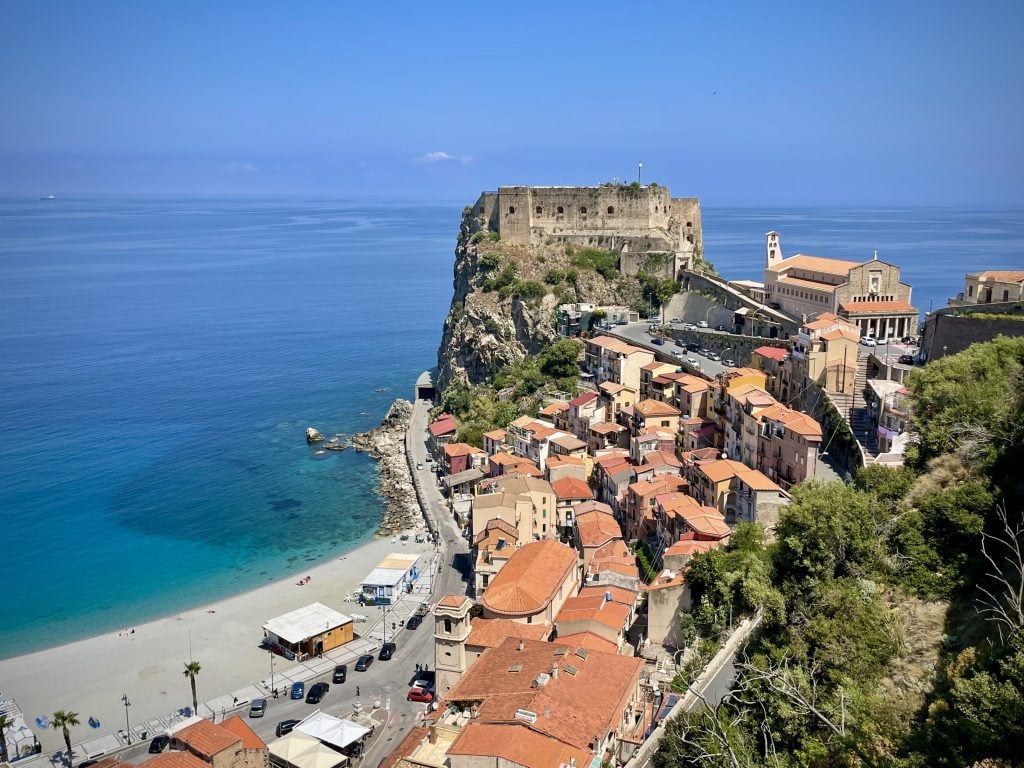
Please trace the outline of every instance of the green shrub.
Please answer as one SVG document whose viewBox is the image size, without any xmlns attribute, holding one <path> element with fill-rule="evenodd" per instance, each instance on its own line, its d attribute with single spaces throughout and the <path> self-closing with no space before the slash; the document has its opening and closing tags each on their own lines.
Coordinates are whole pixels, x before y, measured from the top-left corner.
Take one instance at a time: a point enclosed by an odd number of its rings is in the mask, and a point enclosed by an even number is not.
<svg viewBox="0 0 1024 768">
<path fill-rule="evenodd" d="M 562 270 L 555 268 L 553 268 L 548 270 L 544 278 L 545 282 L 551 285 L 556 285 L 562 282 L 565 278 L 566 273 Z"/>
<path fill-rule="evenodd" d="M 573 265 L 577 267 L 594 270 L 607 279 L 615 277 L 619 271 L 619 255 L 615 252 L 592 248 L 583 248 L 578 250 L 574 249 L 571 252 L 571 260 Z"/>
<path fill-rule="evenodd" d="M 513 286 L 513 293 L 526 300 L 533 299 L 538 299 L 544 297 L 548 292 L 543 284 L 537 281 L 529 280 L 517 280 Z"/>
<path fill-rule="evenodd" d="M 498 242 L 501 238 L 500 233 L 496 232 L 491 232 L 487 234 L 487 239 L 491 242 Z"/>
<path fill-rule="evenodd" d="M 500 263 L 500 259 L 497 254 L 491 253 L 487 253 L 479 258 L 478 264 L 481 270 L 490 271 L 498 267 Z M 483 233 L 477 233 L 477 235 L 481 235 Z"/>
</svg>

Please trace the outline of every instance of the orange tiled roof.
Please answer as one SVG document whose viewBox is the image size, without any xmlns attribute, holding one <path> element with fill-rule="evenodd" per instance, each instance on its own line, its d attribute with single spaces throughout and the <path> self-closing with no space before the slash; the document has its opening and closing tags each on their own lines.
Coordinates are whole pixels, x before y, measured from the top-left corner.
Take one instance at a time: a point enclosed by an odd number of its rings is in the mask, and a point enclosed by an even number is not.
<svg viewBox="0 0 1024 768">
<path fill-rule="evenodd" d="M 436 437 L 452 432 L 456 431 L 458 427 L 458 421 L 450 414 L 443 414 L 440 418 L 428 426 L 428 430 Z"/>
<path fill-rule="evenodd" d="M 770 270 L 776 272 L 783 272 L 790 269 L 801 269 L 835 275 L 847 276 L 852 268 L 859 266 L 862 262 L 849 261 L 801 254 L 797 254 L 778 263 Z"/>
<path fill-rule="evenodd" d="M 482 453 L 482 449 L 476 447 L 465 443 L 458 442 L 445 444 L 443 448 L 445 454 L 450 457 L 461 456 L 465 456 Z"/>
<path fill-rule="evenodd" d="M 576 514 L 576 525 L 581 545 L 585 547 L 598 547 L 614 539 L 622 537 L 621 529 L 613 515 L 595 510 L 580 513 L 577 509 Z"/>
<path fill-rule="evenodd" d="M 598 388 L 610 394 L 616 394 L 624 390 L 635 391 L 630 388 L 612 381 L 605 381 L 598 385 Z"/>
<path fill-rule="evenodd" d="M 672 453 L 665 451 L 653 451 L 646 454 L 643 459 L 642 466 L 647 465 L 656 467 L 663 466 L 670 466 L 678 468 L 682 467 L 681 461 Z"/>
<path fill-rule="evenodd" d="M 467 597 L 463 595 L 449 594 L 440 599 L 437 605 L 441 607 L 457 609 L 462 607 L 467 602 L 471 602 Z"/>
<path fill-rule="evenodd" d="M 855 342 L 859 340 L 860 336 L 859 332 L 843 329 L 837 329 L 823 334 L 819 337 L 826 341 L 832 341 L 840 338 L 844 338 Z"/>
<path fill-rule="evenodd" d="M 776 491 L 783 492 L 783 489 L 775 483 L 768 477 L 758 470 L 752 469 L 747 469 L 747 471 L 739 474 L 739 479 L 754 491 Z"/>
<path fill-rule="evenodd" d="M 139 765 L 148 768 L 210 768 L 210 764 L 189 752 L 185 751 L 170 751 L 153 756 Z"/>
<path fill-rule="evenodd" d="M 449 748 L 447 754 L 493 758 L 495 763 L 505 762 L 529 768 L 561 768 L 568 765 L 575 765 L 579 768 L 588 768 L 594 756 L 589 750 L 570 745 L 532 729 L 525 723 L 493 724 L 472 722 L 465 726 Z"/>
<path fill-rule="evenodd" d="M 556 624 L 574 621 L 592 621 L 616 630 L 623 629 L 630 614 L 630 606 L 612 601 L 606 601 L 603 594 L 587 594 L 568 598 L 563 605 L 555 619 Z"/>
<path fill-rule="evenodd" d="M 665 556 L 681 555 L 679 556 L 690 555 L 706 552 L 722 547 L 724 545 L 722 541 L 718 540 L 714 541 L 707 541 L 692 539 L 687 540 L 681 540 L 667 548 L 664 552 Z"/>
<path fill-rule="evenodd" d="M 850 323 L 837 315 L 831 312 L 826 311 L 817 315 L 814 320 L 806 323 L 805 327 L 810 330 L 816 330 L 837 323 L 842 323 L 846 324 Z"/>
<path fill-rule="evenodd" d="M 698 467 L 698 471 L 704 474 L 710 480 L 715 483 L 723 482 L 749 470 L 744 464 L 733 460 L 721 459 L 720 460 L 708 462 L 703 464 Z"/>
<path fill-rule="evenodd" d="M 546 465 L 549 469 L 561 466 L 577 466 L 581 467 L 585 466 L 585 462 L 583 458 L 578 456 L 560 455 L 550 455 L 546 461 Z"/>
<path fill-rule="evenodd" d="M 573 505 L 573 509 L 576 515 L 583 514 L 587 512 L 596 511 L 606 513 L 610 515 L 613 514 L 610 506 L 604 503 L 591 500 L 589 500 Z"/>
<path fill-rule="evenodd" d="M 198 753 L 206 757 L 212 757 L 224 750 L 232 747 L 240 741 L 240 737 L 218 725 L 206 720 L 201 720 L 174 734 L 176 739 L 187 744 Z"/>
<path fill-rule="evenodd" d="M 566 450 L 572 451 L 586 448 L 587 443 L 579 439 L 573 435 L 565 434 L 552 438 L 550 442 Z"/>
<path fill-rule="evenodd" d="M 411 730 L 387 756 L 378 764 L 377 768 L 392 768 L 396 765 L 404 758 L 411 756 L 419 747 L 423 740 L 429 733 L 429 728 L 425 726 L 414 726 Z"/>
<path fill-rule="evenodd" d="M 566 635 L 562 635 L 557 638 L 557 642 L 575 645 L 589 650 L 593 650 L 606 653 L 618 653 L 618 647 L 615 643 L 601 636 L 589 631 L 583 631 Z"/>
<path fill-rule="evenodd" d="M 580 407 L 596 400 L 598 397 L 597 393 L 592 391 L 586 391 L 568 402 L 569 407 Z"/>
<path fill-rule="evenodd" d="M 907 301 L 875 301 L 873 302 L 854 302 L 841 304 L 840 309 L 849 314 L 856 315 L 865 313 L 886 312 L 917 312 L 917 309 Z"/>
<path fill-rule="evenodd" d="M 569 403 L 562 401 L 556 401 L 541 409 L 537 412 L 540 414 L 551 416 L 569 409 Z"/>
<path fill-rule="evenodd" d="M 752 354 L 754 354 L 781 362 L 783 358 L 787 357 L 789 354 L 788 350 L 782 348 L 764 345 L 753 350 Z"/>
<path fill-rule="evenodd" d="M 681 509 L 680 514 L 689 526 L 699 534 L 721 537 L 729 534 L 732 530 L 725 521 L 724 516 L 712 507 L 700 507 L 696 509 Z"/>
<path fill-rule="evenodd" d="M 491 648 L 498 646 L 507 638 L 511 637 L 541 641 L 545 640 L 552 627 L 546 624 L 527 624 L 509 619 L 486 619 L 478 617 L 471 620 L 471 631 L 466 640 L 466 645 Z"/>
<path fill-rule="evenodd" d="M 624 426 L 611 422 L 602 422 L 590 425 L 590 430 L 598 434 L 607 434 L 626 430 Z"/>
<path fill-rule="evenodd" d="M 486 437 L 498 442 L 504 441 L 506 434 L 506 430 L 502 429 L 496 429 L 488 432 L 483 433 L 483 437 Z"/>
<path fill-rule="evenodd" d="M 223 722 L 220 726 L 241 738 L 243 749 L 265 749 L 266 745 L 248 725 L 238 715 L 234 715 Z"/>
<path fill-rule="evenodd" d="M 654 400 L 642 400 L 634 405 L 634 409 L 642 414 L 646 417 L 665 416 L 678 416 L 680 413 L 679 409 L 668 403 Z"/>
<path fill-rule="evenodd" d="M 630 485 L 629 489 L 638 496 L 645 496 L 654 493 L 663 493 L 675 490 L 683 490 L 688 484 L 686 479 L 675 475 L 664 474 L 656 476 L 650 480 L 643 481 L 639 481 Z"/>
<path fill-rule="evenodd" d="M 1024 281 L 1024 271 L 1015 271 L 989 270 L 971 274 L 971 276 L 978 278 L 982 278 L 1000 282 L 1013 283 Z"/>
<path fill-rule="evenodd" d="M 588 484 L 584 481 L 574 477 L 566 477 L 553 482 L 552 486 L 556 496 L 559 500 L 580 499 L 593 499 L 593 494 Z"/>
<path fill-rule="evenodd" d="M 536 713 L 538 717 L 529 730 L 549 735 L 573 746 L 585 749 L 593 739 L 602 740 L 607 732 L 616 729 L 627 704 L 635 694 L 644 663 L 642 659 L 590 650 L 558 641 L 551 643 L 508 638 L 500 646 L 486 650 L 450 692 L 445 700 L 458 704 L 479 702 L 475 723 L 507 724 L 514 721 L 516 709 L 524 709 Z M 558 673 L 536 688 L 534 684 L 541 673 L 550 675 L 555 665 Z"/>
<path fill-rule="evenodd" d="M 590 596 L 597 595 L 603 598 L 606 592 L 610 594 L 612 601 L 631 607 L 635 605 L 638 599 L 638 592 L 615 585 L 606 585 L 594 584 L 581 589 L 579 596 Z"/>
<path fill-rule="evenodd" d="M 485 591 L 481 601 L 486 608 L 495 613 L 510 615 L 527 615 L 539 612 L 548 604 L 566 579 L 570 578 L 578 559 L 575 551 L 560 543 L 552 540 L 543 540 L 528 543 L 516 551 Z"/>
<path fill-rule="evenodd" d="M 475 543 L 478 545 L 483 541 L 490 536 L 491 533 L 497 530 L 511 536 L 513 541 L 517 541 L 519 532 L 517 528 L 511 523 L 496 517 L 488 520 L 483 530 L 476 536 Z"/>
</svg>

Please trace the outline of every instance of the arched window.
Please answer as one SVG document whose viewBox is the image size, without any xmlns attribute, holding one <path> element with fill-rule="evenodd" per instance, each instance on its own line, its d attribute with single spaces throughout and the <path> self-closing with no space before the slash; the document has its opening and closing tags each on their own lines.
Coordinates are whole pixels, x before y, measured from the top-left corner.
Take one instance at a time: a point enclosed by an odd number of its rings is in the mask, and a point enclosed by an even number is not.
<svg viewBox="0 0 1024 768">
<path fill-rule="evenodd" d="M 536 214 L 538 215 L 542 214 L 542 207 L 540 206 L 536 206 L 535 211 Z"/>
<path fill-rule="evenodd" d="M 607 210 L 607 214 L 611 215 L 614 214 L 614 207 L 612 206 L 608 206 Z"/>
<path fill-rule="evenodd" d="M 514 214 L 515 212 L 515 208 L 514 206 L 510 206 L 508 209 L 508 213 L 510 214 Z"/>
<path fill-rule="evenodd" d="M 581 214 L 586 214 L 587 212 L 587 207 L 585 206 L 581 206 L 580 211 Z"/>
<path fill-rule="evenodd" d="M 481 205 L 478 212 L 482 214 L 485 212 L 485 208 L 482 206 Z"/>
<path fill-rule="evenodd" d="M 564 213 L 564 209 L 563 206 L 557 206 L 557 214 L 562 214 Z"/>
</svg>

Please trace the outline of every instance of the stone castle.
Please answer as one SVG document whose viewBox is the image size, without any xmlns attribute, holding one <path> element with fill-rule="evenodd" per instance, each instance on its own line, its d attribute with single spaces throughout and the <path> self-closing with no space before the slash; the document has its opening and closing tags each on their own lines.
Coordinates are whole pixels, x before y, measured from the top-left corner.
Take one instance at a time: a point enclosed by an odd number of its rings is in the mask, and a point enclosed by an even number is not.
<svg viewBox="0 0 1024 768">
<path fill-rule="evenodd" d="M 639 185 L 606 184 L 588 187 L 539 187 L 513 186 L 499 187 L 498 192 L 484 192 L 473 206 L 472 213 L 475 229 L 498 232 L 504 242 L 533 245 L 555 242 L 614 251 L 620 253 L 620 270 L 626 274 L 636 274 L 642 267 L 651 272 L 650 254 L 668 255 L 673 258 L 657 260 L 658 270 L 666 277 L 677 277 L 681 268 L 689 266 L 695 252 L 702 250 L 701 210 L 699 198 L 672 198 L 668 189 L 655 184 Z"/>
</svg>

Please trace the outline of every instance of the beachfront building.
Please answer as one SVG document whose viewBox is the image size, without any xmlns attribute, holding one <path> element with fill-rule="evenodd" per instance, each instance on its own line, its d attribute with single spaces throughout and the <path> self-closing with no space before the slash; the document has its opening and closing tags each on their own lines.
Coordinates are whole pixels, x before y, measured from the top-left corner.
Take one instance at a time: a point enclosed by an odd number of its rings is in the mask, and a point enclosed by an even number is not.
<svg viewBox="0 0 1024 768">
<path fill-rule="evenodd" d="M 169 746 L 171 750 L 168 754 L 188 755 L 199 759 L 206 766 L 214 768 L 265 768 L 268 764 L 268 747 L 239 716 L 235 715 L 219 724 L 201 719 L 174 733 Z"/>
<path fill-rule="evenodd" d="M 413 584 L 420 574 L 418 564 L 419 556 L 411 553 L 389 553 L 361 582 L 361 601 L 366 604 L 388 605 L 395 601 L 403 592 L 410 591 Z"/>
<path fill-rule="evenodd" d="M 899 267 L 877 259 L 877 251 L 871 260 L 859 262 L 798 254 L 789 258 L 783 257 L 779 233 L 770 231 L 766 236 L 765 292 L 767 302 L 796 318 L 808 319 L 829 311 L 852 322 L 863 336 L 882 338 L 898 338 L 915 334 L 918 324 L 918 311 L 911 303 L 911 286 L 901 282 Z"/>
<path fill-rule="evenodd" d="M 353 618 L 317 602 L 269 620 L 263 625 L 264 643 L 273 650 L 279 651 L 288 658 L 301 660 L 316 656 L 352 641 L 354 634 Z"/>
</svg>

